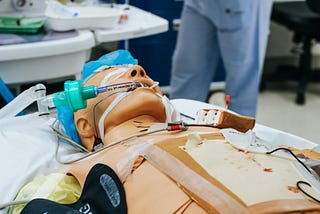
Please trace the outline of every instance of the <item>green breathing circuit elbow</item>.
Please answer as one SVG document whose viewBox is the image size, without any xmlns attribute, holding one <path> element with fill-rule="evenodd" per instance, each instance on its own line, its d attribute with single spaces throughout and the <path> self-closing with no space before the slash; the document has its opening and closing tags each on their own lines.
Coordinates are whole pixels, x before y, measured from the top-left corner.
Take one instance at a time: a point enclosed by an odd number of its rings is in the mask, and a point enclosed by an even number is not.
<svg viewBox="0 0 320 214">
<path fill-rule="evenodd" d="M 83 86 L 81 82 L 81 80 L 77 80 L 71 81 L 69 80 L 64 83 L 64 91 L 62 92 L 57 92 L 53 94 L 53 102 L 55 107 L 65 105 L 69 107 L 71 111 L 75 112 L 80 109 L 86 108 L 87 104 L 87 100 L 93 98 L 97 97 L 98 93 L 96 87 L 97 86 Z"/>
</svg>

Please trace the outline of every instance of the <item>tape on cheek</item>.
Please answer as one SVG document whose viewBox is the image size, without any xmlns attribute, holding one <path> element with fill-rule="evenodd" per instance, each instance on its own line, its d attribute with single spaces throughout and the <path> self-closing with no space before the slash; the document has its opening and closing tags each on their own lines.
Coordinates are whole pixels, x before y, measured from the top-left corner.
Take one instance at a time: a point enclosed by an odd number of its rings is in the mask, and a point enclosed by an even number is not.
<svg viewBox="0 0 320 214">
<path fill-rule="evenodd" d="M 117 96 L 108 107 L 104 112 L 99 120 L 98 125 L 100 137 L 103 142 L 104 140 L 104 134 L 105 136 L 104 129 L 104 121 L 107 116 L 114 107 L 123 99 L 131 93 L 132 92 L 124 92 L 124 93 Z"/>
<path fill-rule="evenodd" d="M 110 84 L 110 78 L 116 75 L 117 75 L 114 79 L 113 77 L 113 81 L 119 78 L 130 69 L 131 66 L 127 66 L 129 67 L 121 67 L 111 72 L 106 75 L 105 76 L 101 81 L 100 84 L 100 86 L 104 86 Z"/>
</svg>

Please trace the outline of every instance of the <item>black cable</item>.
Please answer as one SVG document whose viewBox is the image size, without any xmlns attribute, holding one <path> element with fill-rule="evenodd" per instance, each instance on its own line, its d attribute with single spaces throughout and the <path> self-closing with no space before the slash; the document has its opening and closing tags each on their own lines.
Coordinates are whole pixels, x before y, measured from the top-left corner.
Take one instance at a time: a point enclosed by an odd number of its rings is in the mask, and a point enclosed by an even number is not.
<svg viewBox="0 0 320 214">
<path fill-rule="evenodd" d="M 310 198 L 319 203 L 320 203 L 320 200 L 317 199 L 305 191 L 303 189 L 300 185 L 303 184 L 308 185 L 306 186 L 312 187 L 311 184 L 307 183 L 309 182 L 302 181 L 298 181 L 296 184 L 297 188 L 303 193 Z"/>
<path fill-rule="evenodd" d="M 183 113 L 180 113 L 180 115 L 190 119 L 195 120 L 195 118 Z"/>
<path fill-rule="evenodd" d="M 275 149 L 269 152 L 266 152 L 266 154 L 270 154 L 279 150 L 284 150 L 290 153 L 310 174 L 312 174 L 310 169 L 293 153 L 290 149 L 281 147 L 276 149 Z M 303 181 L 298 181 L 296 184 L 297 188 L 304 194 L 308 197 L 317 202 L 320 203 L 320 200 L 317 199 L 302 189 L 301 184 L 304 184 L 312 188 L 311 184 L 307 183 L 309 182 Z"/>
<path fill-rule="evenodd" d="M 270 154 L 279 150 L 284 150 L 290 153 L 303 167 L 311 174 L 312 174 L 310 169 L 294 154 L 290 149 L 281 147 L 279 148 L 278 148 L 268 152 L 266 152 L 266 154 Z"/>
</svg>

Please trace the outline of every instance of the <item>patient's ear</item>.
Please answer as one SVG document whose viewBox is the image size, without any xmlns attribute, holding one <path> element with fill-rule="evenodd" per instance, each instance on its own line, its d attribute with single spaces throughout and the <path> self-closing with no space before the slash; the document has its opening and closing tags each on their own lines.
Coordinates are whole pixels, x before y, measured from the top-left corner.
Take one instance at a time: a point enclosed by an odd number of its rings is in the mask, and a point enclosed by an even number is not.
<svg viewBox="0 0 320 214">
<path fill-rule="evenodd" d="M 77 131 L 81 140 L 82 144 L 90 151 L 93 149 L 95 141 L 95 135 L 94 128 L 90 122 L 84 117 L 79 117 L 75 122 Z"/>
</svg>

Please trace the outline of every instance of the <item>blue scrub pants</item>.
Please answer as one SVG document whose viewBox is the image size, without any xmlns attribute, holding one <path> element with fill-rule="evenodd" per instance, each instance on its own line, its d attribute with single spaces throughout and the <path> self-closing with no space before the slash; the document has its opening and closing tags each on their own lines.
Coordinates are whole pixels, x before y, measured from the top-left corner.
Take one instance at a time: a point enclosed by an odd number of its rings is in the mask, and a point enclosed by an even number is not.
<svg viewBox="0 0 320 214">
<path fill-rule="evenodd" d="M 268 38 L 272 0 L 186 0 L 181 17 L 182 22 L 179 30 L 177 43 L 172 62 L 171 88 L 170 99 L 183 98 L 205 101 L 208 95 L 210 84 L 218 70 L 216 70 L 220 56 L 224 64 L 226 75 L 226 84 L 225 93 L 230 95 L 231 99 L 229 105 L 229 109 L 244 115 L 255 117 L 259 88 L 260 79 L 265 56 L 265 52 Z"/>
</svg>

